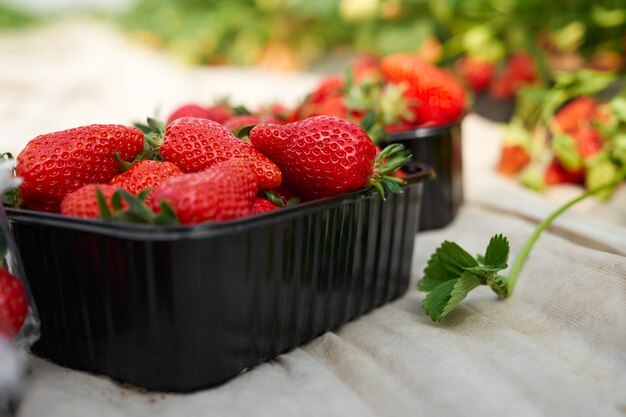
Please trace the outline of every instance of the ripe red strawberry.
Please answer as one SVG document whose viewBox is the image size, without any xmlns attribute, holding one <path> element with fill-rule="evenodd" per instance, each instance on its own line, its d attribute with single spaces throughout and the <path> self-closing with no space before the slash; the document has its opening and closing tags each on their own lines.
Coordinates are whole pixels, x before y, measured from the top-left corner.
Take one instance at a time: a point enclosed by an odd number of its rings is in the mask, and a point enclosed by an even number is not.
<svg viewBox="0 0 626 417">
<path fill-rule="evenodd" d="M 578 170 L 574 171 L 569 171 L 564 168 L 557 160 L 553 160 L 547 168 L 544 174 L 545 182 L 548 185 L 565 184 L 563 183 L 583 184 L 585 175 L 583 169 Z"/>
<path fill-rule="evenodd" d="M 513 98 L 519 89 L 527 85 L 533 84 L 538 78 L 534 63 L 534 58 L 528 53 L 519 52 L 512 55 L 509 59 L 503 72 L 493 82 L 490 89 L 491 95 L 496 98 L 501 99 Z"/>
<path fill-rule="evenodd" d="M 28 312 L 28 304 L 24 287 L 22 282 L 5 269 L 0 267 L 0 333 L 6 337 L 11 338 L 18 334 L 24 322 Z"/>
<path fill-rule="evenodd" d="M 374 81 L 380 80 L 381 76 L 379 66 L 379 59 L 376 55 L 366 54 L 357 58 L 351 62 L 350 66 L 354 80 L 358 83 L 369 80 Z"/>
<path fill-rule="evenodd" d="M 254 202 L 253 206 L 252 207 L 252 214 L 258 214 L 262 213 L 276 210 L 280 208 L 280 207 L 268 200 L 263 198 L 257 198 Z"/>
<path fill-rule="evenodd" d="M 233 115 L 232 110 L 229 106 L 222 104 L 213 105 L 205 108 L 197 104 L 185 104 L 174 110 L 167 120 L 168 124 L 177 119 L 185 117 L 202 118 L 217 121 L 218 123 L 222 123 Z"/>
<path fill-rule="evenodd" d="M 23 200 L 29 209 L 42 211 L 59 212 L 61 202 L 66 195 L 86 184 L 107 183 L 122 170 L 114 156 L 116 152 L 122 160 L 132 160 L 143 148 L 144 134 L 137 128 L 118 125 L 91 125 L 42 135 L 31 140 L 17 157 L 16 174 L 24 179 L 20 188 Z"/>
<path fill-rule="evenodd" d="M 177 119 L 184 117 L 204 118 L 208 119 L 210 118 L 210 114 L 207 109 L 196 104 L 186 104 L 179 107 L 173 111 L 167 120 L 168 124 Z"/>
<path fill-rule="evenodd" d="M 232 117 L 228 119 L 223 123 L 224 127 L 233 132 L 237 132 L 239 130 L 244 127 L 258 125 L 256 124 L 265 123 L 282 124 L 283 122 L 275 117 L 271 116 L 240 115 Z"/>
<path fill-rule="evenodd" d="M 135 195 L 139 194 L 140 192 L 149 188 L 153 190 L 165 180 L 172 177 L 178 176 L 183 174 L 182 170 L 177 166 L 169 162 L 164 162 L 149 160 L 143 160 L 132 165 L 126 172 L 117 175 L 111 180 L 110 184 L 120 187 Z M 151 199 L 148 196 L 146 203 Z"/>
<path fill-rule="evenodd" d="M 469 56 L 464 56 L 457 61 L 457 70 L 459 74 L 465 81 L 472 91 L 477 92 L 481 92 L 487 89 L 493 78 L 495 71 L 494 63 L 490 61 Z"/>
<path fill-rule="evenodd" d="M 204 171 L 184 175 L 168 179 L 153 191 L 151 204 L 152 208 L 156 213 L 160 210 L 159 206 L 162 201 L 168 203 L 176 214 L 181 224 L 195 224 L 210 221 L 222 221 L 239 218 L 251 214 L 258 189 L 257 180 L 253 166 L 250 162 L 238 159 L 232 159 L 218 163 Z"/>
<path fill-rule="evenodd" d="M 354 123 L 338 118 L 326 116 L 319 116 L 281 126 L 275 125 L 258 125 L 250 132 L 250 138 L 254 146 L 274 161 L 282 170 L 286 186 L 297 191 L 300 196 L 306 199 L 313 199 L 340 194 L 361 189 L 368 186 L 374 175 L 376 152 L 375 145 L 363 130 Z"/>
<path fill-rule="evenodd" d="M 231 159 L 241 159 L 249 161 L 253 164 L 259 179 L 259 186 L 262 190 L 278 187 L 282 180 L 282 175 L 278 167 L 264 155 L 248 143 L 240 140 L 230 131 L 217 122 L 205 119 L 189 118 L 182 118 L 176 120 L 167 126 L 160 147 L 160 153 L 164 161 L 173 163 L 188 173 L 200 171 L 209 168 L 217 163 Z"/>
<path fill-rule="evenodd" d="M 205 108 L 208 114 L 207 119 L 215 121 L 219 123 L 223 123 L 229 118 L 233 116 L 233 111 L 228 105 L 222 104 L 216 104 Z"/>
<path fill-rule="evenodd" d="M 433 65 L 422 60 L 414 54 L 398 53 L 383 58 L 381 62 L 381 70 L 386 79 L 393 84 L 405 84 L 407 88 L 404 93 L 405 98 L 411 103 L 411 109 L 416 117 L 416 125 L 443 125 L 458 122 L 464 113 L 466 102 L 465 90 L 454 77 L 445 71 Z"/>
<path fill-rule="evenodd" d="M 82 187 L 66 196 L 61 205 L 61 214 L 69 216 L 93 219 L 100 217 L 101 213 L 100 207 L 98 202 L 96 189 L 100 190 L 105 198 L 109 210 L 113 211 L 113 207 L 111 202 L 113 195 L 120 187 L 115 185 L 103 184 L 90 184 Z M 126 208 L 126 203 L 122 201 L 122 209 Z"/>
<path fill-rule="evenodd" d="M 603 138 L 599 131 L 591 127 L 587 127 L 576 131 L 571 134 L 572 137 L 576 143 L 578 152 L 583 159 L 586 159 L 595 155 L 601 151 L 603 146 Z"/>
<path fill-rule="evenodd" d="M 568 133 L 572 133 L 577 130 L 583 125 L 589 125 L 596 111 L 598 105 L 595 99 L 589 96 L 581 96 L 563 106 L 554 116 L 554 122 L 562 132 Z"/>
<path fill-rule="evenodd" d="M 349 119 L 349 113 L 345 103 L 345 97 L 342 95 L 332 95 L 319 102 L 311 103 L 307 103 L 302 106 L 300 113 L 302 118 L 306 118 L 316 116 L 332 116 L 344 119 Z"/>
<path fill-rule="evenodd" d="M 501 174 L 508 176 L 513 176 L 523 169 L 530 161 L 530 156 L 525 147 L 518 145 L 505 145 L 503 147 L 497 169 Z"/>
<path fill-rule="evenodd" d="M 329 97 L 335 95 L 343 95 L 344 93 L 345 83 L 343 77 L 336 75 L 332 75 L 334 76 L 329 76 L 323 79 L 322 80 L 310 95 L 307 100 L 307 102 L 314 103 L 319 103 L 325 100 Z"/>
</svg>

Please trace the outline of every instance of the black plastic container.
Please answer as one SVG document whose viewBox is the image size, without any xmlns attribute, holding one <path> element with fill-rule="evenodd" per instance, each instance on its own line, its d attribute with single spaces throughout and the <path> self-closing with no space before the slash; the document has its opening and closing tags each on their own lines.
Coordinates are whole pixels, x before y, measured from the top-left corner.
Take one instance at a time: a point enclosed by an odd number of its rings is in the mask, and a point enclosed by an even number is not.
<svg viewBox="0 0 626 417">
<path fill-rule="evenodd" d="M 427 128 L 417 128 L 413 130 L 390 134 L 389 143 L 382 143 L 383 147 L 390 143 L 401 143 L 411 152 L 413 161 L 434 167 L 436 179 L 424 184 L 423 203 L 418 230 L 424 230 L 440 228 L 447 225 L 455 218 L 459 208 L 463 202 L 463 181 L 461 129 L 460 124 L 456 124 L 441 127 Z"/>
<path fill-rule="evenodd" d="M 21 210 L 9 210 L 9 217 L 41 317 L 41 339 L 32 348 L 36 354 L 65 366 L 102 374 L 149 389 L 184 392 L 214 385 L 233 377 L 245 369 L 272 358 L 404 294 L 409 284 L 416 224 L 421 200 L 422 181 L 432 176 L 432 169 L 423 168 L 410 176 L 402 194 L 389 195 L 386 201 L 370 190 L 317 201 L 236 221 L 190 227 L 117 224 Z"/>
</svg>

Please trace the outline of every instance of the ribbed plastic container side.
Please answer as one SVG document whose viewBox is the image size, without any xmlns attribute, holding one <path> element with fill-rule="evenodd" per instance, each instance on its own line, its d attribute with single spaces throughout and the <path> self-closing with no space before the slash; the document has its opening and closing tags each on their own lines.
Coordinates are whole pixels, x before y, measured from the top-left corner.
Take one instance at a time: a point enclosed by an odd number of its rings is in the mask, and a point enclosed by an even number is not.
<svg viewBox="0 0 626 417">
<path fill-rule="evenodd" d="M 359 195 L 325 205 L 311 206 L 297 215 L 269 217 L 264 221 L 246 223 L 227 233 L 169 240 L 132 239 L 38 223 L 36 219 L 14 221 L 13 228 L 42 319 L 42 338 L 34 347 L 35 353 L 66 366 L 108 375 L 118 380 L 157 390 L 188 391 L 220 383 L 253 366 L 301 344 L 403 294 L 408 286 L 422 183 L 406 185 L 403 194 L 391 195 L 384 202 L 375 194 Z"/>
</svg>

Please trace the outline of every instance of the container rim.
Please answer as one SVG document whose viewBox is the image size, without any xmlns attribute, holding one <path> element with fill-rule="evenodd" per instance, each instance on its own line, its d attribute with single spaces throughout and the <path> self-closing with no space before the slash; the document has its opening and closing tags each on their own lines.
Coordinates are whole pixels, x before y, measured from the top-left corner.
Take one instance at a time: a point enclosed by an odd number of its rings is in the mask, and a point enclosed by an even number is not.
<svg viewBox="0 0 626 417">
<path fill-rule="evenodd" d="M 459 121 L 454 123 L 441 126 L 431 127 L 417 127 L 413 129 L 399 132 L 389 133 L 389 141 L 393 141 L 395 142 L 407 140 L 412 140 L 421 138 L 425 138 L 434 137 L 446 132 L 452 131 L 452 130 L 460 127 L 462 121 Z"/>
<path fill-rule="evenodd" d="M 60 214 L 5 207 L 9 220 L 16 223 L 36 224 L 51 227 L 61 227 L 78 231 L 95 233 L 108 236 L 133 240 L 172 240 L 182 238 L 203 238 L 207 236 L 234 232 L 256 224 L 273 223 L 299 216 L 301 212 L 310 210 L 330 203 L 339 202 L 353 198 L 362 198 L 377 192 L 371 189 L 365 189 L 349 193 L 302 203 L 294 206 L 224 222 L 206 223 L 195 225 L 159 225 L 124 223 L 65 216 Z M 416 171 L 409 174 L 404 178 L 407 182 L 402 189 L 412 184 L 434 178 L 434 169 L 425 164 L 417 163 L 411 163 L 412 168 Z"/>
</svg>

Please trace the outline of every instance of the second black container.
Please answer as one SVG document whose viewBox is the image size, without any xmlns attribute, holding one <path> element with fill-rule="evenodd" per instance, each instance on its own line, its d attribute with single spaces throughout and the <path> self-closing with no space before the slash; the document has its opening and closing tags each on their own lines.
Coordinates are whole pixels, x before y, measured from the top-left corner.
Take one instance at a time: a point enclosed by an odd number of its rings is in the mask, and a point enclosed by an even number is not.
<svg viewBox="0 0 626 417">
<path fill-rule="evenodd" d="M 424 230 L 440 228 L 450 223 L 455 217 L 463 201 L 463 174 L 461 128 L 460 123 L 446 126 L 429 128 L 417 128 L 413 130 L 394 133 L 390 135 L 389 142 L 381 144 L 384 146 L 390 143 L 401 143 L 411 152 L 413 161 L 431 166 L 435 169 L 436 179 L 424 184 L 423 201 L 419 225 L 419 230 Z"/>
</svg>

